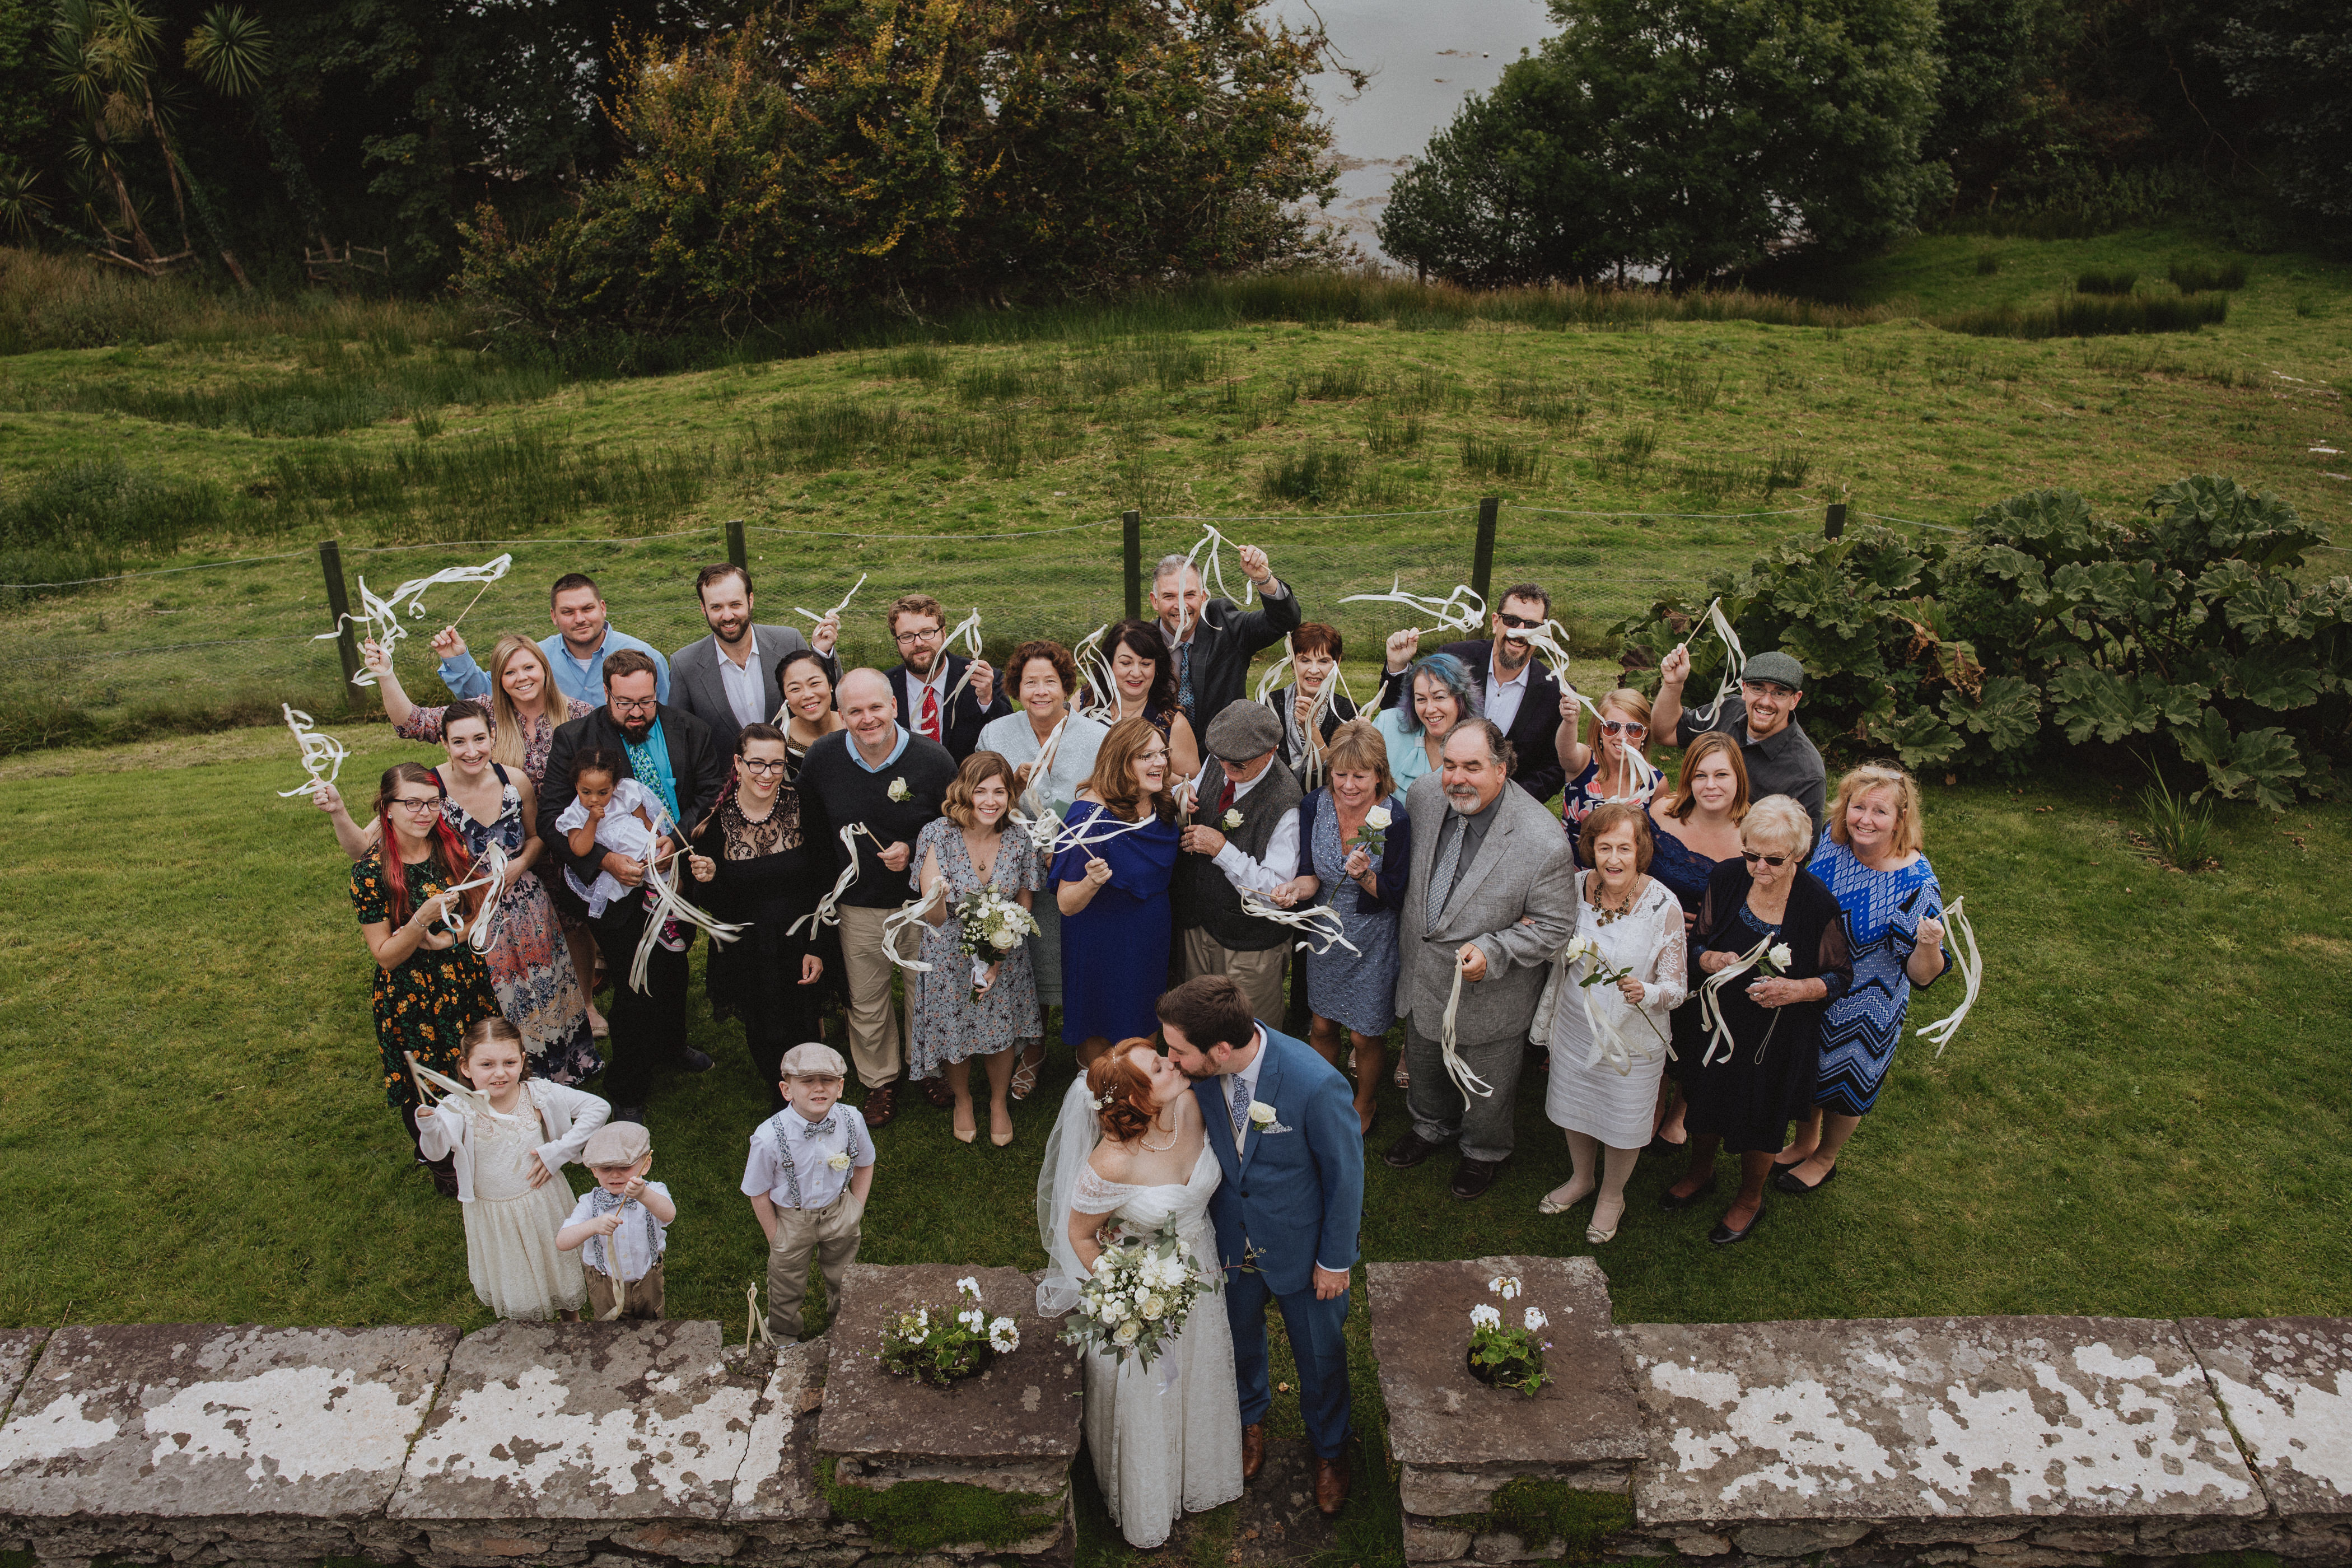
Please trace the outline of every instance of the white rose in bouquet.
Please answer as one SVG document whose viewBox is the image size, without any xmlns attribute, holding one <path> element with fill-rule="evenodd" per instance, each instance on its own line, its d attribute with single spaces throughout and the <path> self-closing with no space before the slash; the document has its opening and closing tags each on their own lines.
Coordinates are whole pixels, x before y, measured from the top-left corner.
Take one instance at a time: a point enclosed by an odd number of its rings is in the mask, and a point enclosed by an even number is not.
<svg viewBox="0 0 2352 1568">
<path fill-rule="evenodd" d="M 1123 1347 L 1132 1347 L 1140 1336 L 1140 1325 L 1132 1319 L 1120 1323 L 1112 1337 L 1117 1343 Z"/>
</svg>

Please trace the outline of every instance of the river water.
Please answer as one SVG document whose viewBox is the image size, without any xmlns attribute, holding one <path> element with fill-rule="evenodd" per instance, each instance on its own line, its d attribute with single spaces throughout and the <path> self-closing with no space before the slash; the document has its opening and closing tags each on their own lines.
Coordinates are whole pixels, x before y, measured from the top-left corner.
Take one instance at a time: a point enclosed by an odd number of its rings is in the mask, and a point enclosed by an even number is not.
<svg viewBox="0 0 2352 1568">
<path fill-rule="evenodd" d="M 1327 72 L 1313 79 L 1313 93 L 1335 129 L 1341 195 L 1329 214 L 1369 255 L 1379 256 L 1373 230 L 1394 175 L 1453 117 L 1465 94 L 1491 89 L 1507 63 L 1557 30 L 1542 0 L 1316 0 L 1313 9 L 1327 26 L 1335 49 L 1350 66 L 1375 73 L 1361 95 L 1347 95 L 1344 81 Z M 1312 25 L 1307 0 L 1278 0 L 1274 12 L 1295 24 Z"/>
</svg>

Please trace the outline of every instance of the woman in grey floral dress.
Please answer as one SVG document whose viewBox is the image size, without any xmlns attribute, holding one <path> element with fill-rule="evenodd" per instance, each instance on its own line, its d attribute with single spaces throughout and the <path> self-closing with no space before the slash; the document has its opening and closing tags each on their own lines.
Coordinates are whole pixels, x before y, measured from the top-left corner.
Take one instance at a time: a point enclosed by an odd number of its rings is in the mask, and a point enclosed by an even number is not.
<svg viewBox="0 0 2352 1568">
<path fill-rule="evenodd" d="M 972 962 L 961 950 L 961 906 L 967 898 L 991 886 L 1027 909 L 1044 882 L 1045 865 L 1026 832 L 1006 829 L 1018 785 L 1014 769 L 1001 753 L 981 750 L 966 760 L 943 798 L 944 816 L 925 826 L 917 841 L 911 882 L 918 894 L 944 882 L 943 900 L 927 915 L 919 958 L 930 970 L 909 973 L 911 1026 L 909 1076 L 918 1081 L 943 1075 L 953 1096 L 953 1131 L 962 1142 L 974 1141 L 976 1122 L 970 1084 L 970 1058 L 983 1058 L 989 1091 L 991 1143 L 1002 1148 L 1013 1135 L 1007 1097 L 1016 1051 L 1040 1039 L 1034 974 L 1027 942 L 1019 944 L 996 963 L 976 996 Z"/>
</svg>

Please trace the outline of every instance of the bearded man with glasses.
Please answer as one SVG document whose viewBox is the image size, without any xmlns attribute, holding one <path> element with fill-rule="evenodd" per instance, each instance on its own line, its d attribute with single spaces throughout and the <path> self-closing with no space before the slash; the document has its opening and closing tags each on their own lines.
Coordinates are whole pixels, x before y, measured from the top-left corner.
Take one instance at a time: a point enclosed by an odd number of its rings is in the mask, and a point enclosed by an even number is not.
<svg viewBox="0 0 2352 1568">
<path fill-rule="evenodd" d="M 644 886 L 650 866 L 596 846 L 585 856 L 572 854 L 555 821 L 573 801 L 575 760 L 589 751 L 608 750 L 627 758 L 632 775 L 664 808 L 659 855 L 667 868 L 673 856 L 688 847 L 687 830 L 709 815 L 727 773 L 708 726 L 693 715 L 661 702 L 656 696 L 657 668 L 652 657 L 633 648 L 607 653 L 603 666 L 605 705 L 556 729 L 538 803 L 540 836 L 587 885 L 604 871 L 631 889 Z M 643 994 L 626 984 L 647 912 L 643 898 L 615 900 L 592 925 L 614 987 L 604 1097 L 614 1105 L 614 1120 L 642 1122 L 656 1063 L 668 1060 L 696 1073 L 709 1069 L 710 1058 L 688 1045 L 685 1015 L 691 925 L 655 945 Z"/>
<path fill-rule="evenodd" d="M 1549 618 L 1550 602 L 1548 592 L 1534 583 L 1520 583 L 1507 590 L 1490 620 L 1492 639 L 1450 642 L 1438 650 L 1460 659 L 1484 691 L 1479 713 L 1502 730 L 1517 758 L 1511 780 L 1540 803 L 1559 792 L 1566 777 L 1552 740 L 1562 695 L 1558 681 L 1536 658 L 1528 643 L 1508 634 L 1539 628 Z M 1389 637 L 1382 686 L 1372 709 L 1377 712 L 1411 700 L 1411 681 L 1406 678 L 1419 650 L 1419 633 L 1407 630 Z"/>
</svg>

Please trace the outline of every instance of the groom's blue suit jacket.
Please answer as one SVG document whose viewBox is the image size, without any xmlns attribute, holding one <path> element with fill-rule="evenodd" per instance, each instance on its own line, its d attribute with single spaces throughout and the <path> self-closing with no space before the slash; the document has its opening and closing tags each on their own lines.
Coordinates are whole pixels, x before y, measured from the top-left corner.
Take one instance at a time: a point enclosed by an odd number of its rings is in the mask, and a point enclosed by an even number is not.
<svg viewBox="0 0 2352 1568">
<path fill-rule="evenodd" d="M 1346 1078 L 1304 1043 L 1266 1027 L 1255 1099 L 1275 1107 L 1279 1133 L 1251 1124 L 1238 1152 L 1231 1132 L 1230 1079 L 1202 1079 L 1193 1087 L 1224 1177 L 1210 1205 L 1222 1265 L 1230 1269 L 1248 1259 L 1261 1271 L 1267 1288 L 1278 1297 L 1310 1289 L 1314 1265 L 1343 1272 L 1356 1262 L 1363 1186 L 1363 1155 L 1360 1122 Z"/>
</svg>

